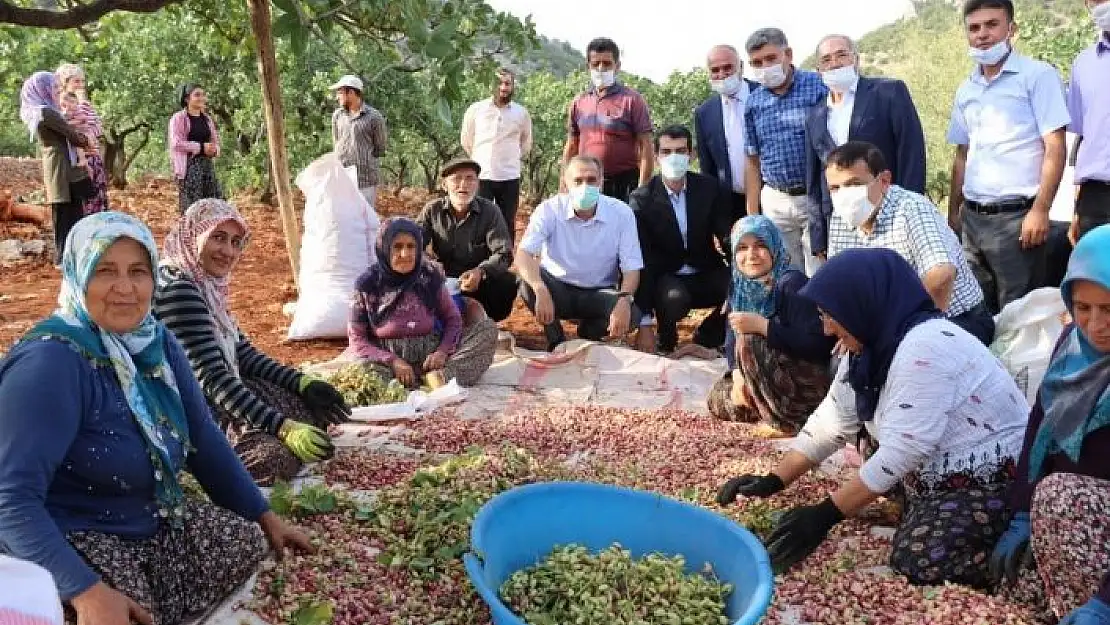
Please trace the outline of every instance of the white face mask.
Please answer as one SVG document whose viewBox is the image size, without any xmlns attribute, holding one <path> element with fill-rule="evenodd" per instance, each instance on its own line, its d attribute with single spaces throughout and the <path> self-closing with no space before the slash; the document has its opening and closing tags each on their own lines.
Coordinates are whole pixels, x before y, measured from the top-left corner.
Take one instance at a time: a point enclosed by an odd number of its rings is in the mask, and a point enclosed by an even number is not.
<svg viewBox="0 0 1110 625">
<path fill-rule="evenodd" d="M 974 61 L 981 65 L 992 66 L 997 64 L 1009 53 L 1010 49 L 1008 42 L 1004 39 L 985 50 L 974 47 L 969 47 L 969 54 Z"/>
<path fill-rule="evenodd" d="M 1105 2 L 1091 8 L 1092 19 L 1100 31 L 1110 32 L 1110 3 Z"/>
<path fill-rule="evenodd" d="M 855 85 L 858 79 L 858 74 L 853 66 L 843 67 L 826 71 L 821 74 L 824 84 L 831 90 L 838 93 L 845 93 Z"/>
<path fill-rule="evenodd" d="M 733 74 L 724 79 L 718 80 L 710 80 L 711 89 L 715 92 L 721 95 L 731 96 L 740 91 L 742 84 L 740 77 L 736 74 Z"/>
<path fill-rule="evenodd" d="M 786 82 L 786 72 L 782 63 L 763 68 L 753 68 L 754 76 L 757 82 L 770 89 L 774 89 L 779 87 Z"/>
<path fill-rule="evenodd" d="M 615 70 L 610 70 L 604 71 L 591 69 L 590 72 L 591 81 L 594 86 L 598 88 L 603 88 L 611 86 L 615 81 Z"/>
<path fill-rule="evenodd" d="M 852 228 L 858 228 L 866 222 L 874 211 L 876 207 L 869 200 L 868 195 L 870 184 L 865 184 L 840 188 L 831 194 L 834 213 Z"/>
<path fill-rule="evenodd" d="M 662 176 L 669 180 L 677 180 L 685 177 L 689 167 L 690 156 L 686 154 L 679 154 L 675 153 L 660 158 L 659 162 Z"/>
</svg>

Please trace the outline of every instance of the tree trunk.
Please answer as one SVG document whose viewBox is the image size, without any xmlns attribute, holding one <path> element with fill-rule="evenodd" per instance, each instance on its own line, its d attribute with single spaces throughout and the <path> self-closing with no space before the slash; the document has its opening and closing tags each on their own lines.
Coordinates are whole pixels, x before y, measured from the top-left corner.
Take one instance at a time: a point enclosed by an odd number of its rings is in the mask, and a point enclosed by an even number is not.
<svg viewBox="0 0 1110 625">
<path fill-rule="evenodd" d="M 282 102 L 271 23 L 270 0 L 248 0 L 252 31 L 258 47 L 258 63 L 263 96 L 263 109 L 266 125 L 270 159 L 285 239 L 295 285 L 299 279 L 299 262 L 300 232 L 293 202 L 290 178 L 287 149 L 284 134 L 284 123 Z"/>
<path fill-rule="evenodd" d="M 104 139 L 103 150 L 103 158 L 109 181 L 110 186 L 115 189 L 124 189 L 128 185 L 126 168 L 124 166 L 126 163 L 125 147 L 122 141 L 117 141 L 114 137 L 110 138 L 106 135 Z"/>
</svg>

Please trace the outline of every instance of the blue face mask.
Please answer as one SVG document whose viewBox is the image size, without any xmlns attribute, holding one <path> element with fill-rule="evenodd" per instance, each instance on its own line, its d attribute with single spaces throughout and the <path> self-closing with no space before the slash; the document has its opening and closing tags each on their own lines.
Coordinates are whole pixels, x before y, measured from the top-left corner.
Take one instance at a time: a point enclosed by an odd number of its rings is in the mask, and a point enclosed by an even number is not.
<svg viewBox="0 0 1110 625">
<path fill-rule="evenodd" d="M 569 195 L 573 206 L 579 210 L 588 210 L 594 207 L 598 202 L 601 194 L 599 186 L 584 184 L 569 189 Z"/>
</svg>

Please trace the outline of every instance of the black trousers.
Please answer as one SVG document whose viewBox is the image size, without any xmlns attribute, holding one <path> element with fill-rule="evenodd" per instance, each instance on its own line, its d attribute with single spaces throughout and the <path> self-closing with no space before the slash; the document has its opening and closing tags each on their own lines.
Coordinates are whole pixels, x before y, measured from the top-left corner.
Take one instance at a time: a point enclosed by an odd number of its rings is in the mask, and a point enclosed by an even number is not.
<svg viewBox="0 0 1110 625">
<path fill-rule="evenodd" d="M 1110 182 L 1092 181 L 1087 181 L 1081 184 L 1075 210 L 1079 220 L 1079 239 L 1091 230 L 1099 226 L 1110 223 Z"/>
<path fill-rule="evenodd" d="M 504 181 L 480 180 L 478 195 L 494 202 L 498 205 L 508 227 L 511 239 L 515 239 L 515 218 L 519 203 L 520 182 L 518 178 Z"/>
<path fill-rule="evenodd" d="M 66 203 L 51 203 L 53 225 L 55 241 L 55 264 L 60 264 L 62 260 L 67 237 L 72 228 L 83 216 L 82 204 L 78 202 L 70 202 Z"/>
<path fill-rule="evenodd" d="M 1048 246 L 1043 244 L 1031 249 L 1022 249 L 1019 240 L 1023 221 L 1029 209 L 1009 210 L 993 213 L 986 213 L 973 210 L 965 203 L 961 211 L 963 248 L 969 264 L 984 293 L 986 306 L 992 314 L 997 314 L 1005 305 L 1026 295 L 1031 291 L 1044 286 L 1047 276 Z"/>
<path fill-rule="evenodd" d="M 613 197 L 627 203 L 631 192 L 639 186 L 639 169 L 633 169 L 625 172 L 615 173 L 605 172 L 602 193 L 608 196 Z"/>
<path fill-rule="evenodd" d="M 500 322 L 509 316 L 511 312 L 518 293 L 518 281 L 516 275 L 510 272 L 506 272 L 499 274 L 489 274 L 481 281 L 477 290 L 471 293 L 463 293 L 464 296 L 474 299 L 482 305 L 487 315 L 496 322 Z"/>
<path fill-rule="evenodd" d="M 733 192 L 731 194 L 732 203 L 731 204 L 732 211 L 731 222 L 734 225 L 738 220 L 747 215 L 746 198 L 746 194 Z"/>
<path fill-rule="evenodd" d="M 578 321 L 577 331 L 579 338 L 598 341 L 608 335 L 609 318 L 618 300 L 618 290 L 614 288 L 584 288 L 560 281 L 541 267 L 541 277 L 551 295 L 554 307 L 554 321 L 543 327 L 549 350 L 566 340 L 560 320 Z M 536 294 L 527 282 L 520 280 L 520 295 L 531 312 L 535 312 Z M 630 308 L 629 327 L 635 330 L 642 315 L 633 303 Z"/>
<path fill-rule="evenodd" d="M 655 280 L 654 307 L 658 331 L 658 340 L 660 351 L 671 352 L 677 345 L 677 324 L 688 315 L 691 310 L 712 308 L 713 312 L 699 325 L 694 336 L 695 343 L 710 348 L 717 348 L 724 344 L 726 319 L 720 309 L 727 295 L 731 279 L 731 271 L 725 266 L 691 275 L 665 274 Z"/>
</svg>

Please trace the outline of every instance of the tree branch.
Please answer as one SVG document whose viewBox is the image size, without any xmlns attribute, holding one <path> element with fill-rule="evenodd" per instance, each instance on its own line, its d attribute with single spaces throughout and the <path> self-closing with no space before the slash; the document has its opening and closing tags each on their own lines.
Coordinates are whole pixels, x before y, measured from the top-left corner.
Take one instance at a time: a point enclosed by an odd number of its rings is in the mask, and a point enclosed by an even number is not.
<svg viewBox="0 0 1110 625">
<path fill-rule="evenodd" d="M 98 20 L 106 14 L 117 11 L 140 13 L 151 13 L 183 0 L 96 0 L 92 3 L 77 5 L 64 11 L 21 7 L 13 4 L 7 0 L 0 0 L 0 23 L 59 30 L 75 28 Z"/>
<path fill-rule="evenodd" d="M 143 127 L 145 131 L 141 140 L 135 150 L 128 154 L 124 163 L 123 168 L 124 172 L 128 171 L 132 163 L 136 157 L 147 145 L 150 139 L 150 126 L 144 123 L 134 128 Z"/>
</svg>

